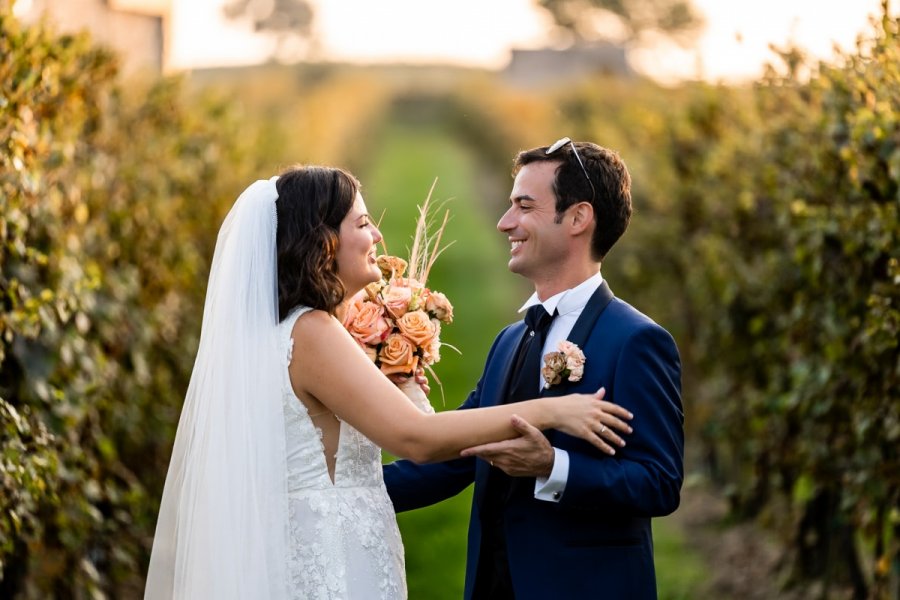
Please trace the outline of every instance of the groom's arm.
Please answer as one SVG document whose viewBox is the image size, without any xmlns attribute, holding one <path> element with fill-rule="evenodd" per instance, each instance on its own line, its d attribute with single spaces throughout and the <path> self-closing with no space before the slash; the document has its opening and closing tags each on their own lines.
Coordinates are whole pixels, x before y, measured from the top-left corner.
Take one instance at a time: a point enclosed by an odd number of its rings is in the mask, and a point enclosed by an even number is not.
<svg viewBox="0 0 900 600">
<path fill-rule="evenodd" d="M 431 505 L 456 495 L 474 481 L 475 464 L 473 458 L 458 458 L 458 459 L 428 464 L 418 464 L 409 460 L 398 460 L 383 466 L 383 473 L 386 488 L 397 513 Z M 476 406 L 478 388 L 469 395 L 465 403 L 455 410 L 464 410 Z"/>
<path fill-rule="evenodd" d="M 408 460 L 399 460 L 383 466 L 383 471 L 386 488 L 397 512 L 415 509 L 430 505 L 451 497 L 459 493 L 474 481 L 475 473 L 475 460 L 472 456 L 431 464 L 417 464 Z M 506 330 L 504 329 L 494 341 L 486 359 L 485 369 L 474 390 L 470 393 L 465 402 L 455 410 L 463 410 L 480 407 L 484 380 L 499 342 Z"/>
<path fill-rule="evenodd" d="M 674 341 L 667 331 L 653 323 L 636 331 L 623 345 L 615 371 L 615 382 L 609 399 L 633 413 L 633 433 L 625 437 L 627 445 L 614 456 L 604 456 L 572 437 L 568 445 L 569 470 L 560 504 L 565 506 L 612 511 L 616 514 L 651 517 L 669 514 L 678 507 L 683 476 L 683 449 L 684 443 L 680 361 Z"/>
</svg>

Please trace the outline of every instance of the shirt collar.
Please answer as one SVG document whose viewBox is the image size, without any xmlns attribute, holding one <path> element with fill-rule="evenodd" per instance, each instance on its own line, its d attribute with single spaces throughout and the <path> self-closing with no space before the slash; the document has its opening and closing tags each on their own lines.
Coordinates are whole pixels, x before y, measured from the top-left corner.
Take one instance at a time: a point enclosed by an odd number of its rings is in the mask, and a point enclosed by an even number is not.
<svg viewBox="0 0 900 600">
<path fill-rule="evenodd" d="M 563 291 L 541 302 L 535 291 L 519 310 L 520 313 L 537 304 L 542 304 L 545 310 L 552 315 L 556 310 L 560 316 L 578 310 L 582 310 L 598 287 L 602 284 L 603 279 L 599 270 L 596 274 L 574 287 Z"/>
</svg>

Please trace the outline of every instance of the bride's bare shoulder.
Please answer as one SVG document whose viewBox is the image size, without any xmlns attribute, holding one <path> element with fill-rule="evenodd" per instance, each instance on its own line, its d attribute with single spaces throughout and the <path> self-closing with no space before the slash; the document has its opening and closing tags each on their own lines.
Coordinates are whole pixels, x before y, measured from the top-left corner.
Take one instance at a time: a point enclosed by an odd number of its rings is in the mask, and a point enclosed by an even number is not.
<svg viewBox="0 0 900 600">
<path fill-rule="evenodd" d="M 339 335 L 345 330 L 335 318 L 325 311 L 314 309 L 305 312 L 298 317 L 294 323 L 291 334 L 294 339 L 313 343 Z"/>
</svg>

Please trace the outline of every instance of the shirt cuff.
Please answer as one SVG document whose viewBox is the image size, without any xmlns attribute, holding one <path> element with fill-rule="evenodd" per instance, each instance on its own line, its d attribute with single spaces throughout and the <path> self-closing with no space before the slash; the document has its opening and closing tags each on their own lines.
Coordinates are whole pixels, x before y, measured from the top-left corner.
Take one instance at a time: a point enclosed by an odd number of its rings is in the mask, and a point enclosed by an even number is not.
<svg viewBox="0 0 900 600">
<path fill-rule="evenodd" d="M 537 477 L 535 483 L 535 490 L 534 495 L 535 499 L 552 502 L 559 502 L 564 492 L 567 481 L 569 468 L 569 457 L 567 451 L 559 449 L 554 447 L 554 463 L 549 477 Z"/>
</svg>

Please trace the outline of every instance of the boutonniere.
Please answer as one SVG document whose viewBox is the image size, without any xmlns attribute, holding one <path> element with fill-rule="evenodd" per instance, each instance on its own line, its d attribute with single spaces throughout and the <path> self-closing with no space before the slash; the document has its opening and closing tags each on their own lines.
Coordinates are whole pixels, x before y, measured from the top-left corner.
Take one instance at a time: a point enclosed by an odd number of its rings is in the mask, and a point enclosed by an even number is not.
<svg viewBox="0 0 900 600">
<path fill-rule="evenodd" d="M 577 382 L 582 378 L 586 359 L 585 355 L 577 345 L 565 340 L 558 342 L 557 351 L 548 353 L 543 357 L 544 362 L 541 373 L 546 383 L 544 387 L 550 387 L 564 381 Z"/>
</svg>

